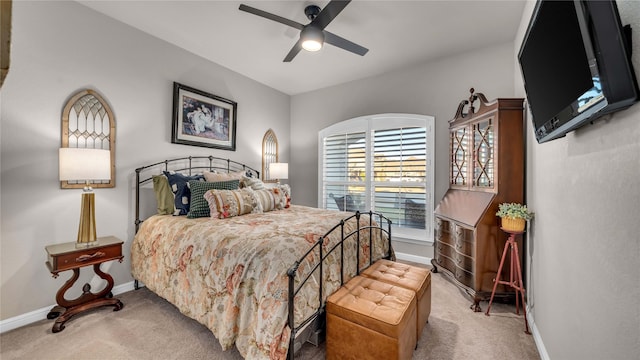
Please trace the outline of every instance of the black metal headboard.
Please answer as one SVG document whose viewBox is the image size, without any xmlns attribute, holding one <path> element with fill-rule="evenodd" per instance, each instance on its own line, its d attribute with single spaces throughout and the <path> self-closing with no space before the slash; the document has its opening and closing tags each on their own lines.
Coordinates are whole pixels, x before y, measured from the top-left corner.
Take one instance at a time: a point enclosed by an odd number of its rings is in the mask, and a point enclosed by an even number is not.
<svg viewBox="0 0 640 360">
<path fill-rule="evenodd" d="M 260 172 L 244 164 L 228 159 L 211 156 L 191 156 L 166 160 L 143 166 L 135 169 L 136 174 L 135 215 L 135 230 L 137 234 L 140 223 L 144 220 L 140 220 L 140 186 L 152 181 L 154 175 L 162 174 L 163 171 L 174 171 L 188 175 L 192 175 L 200 173 L 204 171 L 228 172 L 247 171 L 247 176 L 259 178 Z"/>
</svg>

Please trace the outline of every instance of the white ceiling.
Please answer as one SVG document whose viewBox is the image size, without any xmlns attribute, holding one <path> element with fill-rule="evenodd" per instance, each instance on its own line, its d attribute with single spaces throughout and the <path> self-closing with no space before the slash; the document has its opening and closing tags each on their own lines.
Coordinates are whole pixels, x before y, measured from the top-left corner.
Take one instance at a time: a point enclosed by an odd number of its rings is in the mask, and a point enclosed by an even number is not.
<svg viewBox="0 0 640 360">
<path fill-rule="evenodd" d="M 369 52 L 362 57 L 327 44 L 321 51 L 314 53 L 301 51 L 290 64 L 282 61 L 299 37 L 298 30 L 276 22 L 238 10 L 241 3 L 305 24 L 309 22 L 304 13 L 305 6 L 312 4 L 324 7 L 328 0 L 308 1 L 187 1 L 183 0 L 165 1 L 108 1 L 80 0 L 79 2 L 95 10 L 287 94 L 293 95 L 380 74 L 400 68 L 494 44 L 503 43 L 514 39 L 525 4 L 523 0 L 501 1 L 456 1 L 352 1 L 325 29 L 367 48 Z"/>
</svg>

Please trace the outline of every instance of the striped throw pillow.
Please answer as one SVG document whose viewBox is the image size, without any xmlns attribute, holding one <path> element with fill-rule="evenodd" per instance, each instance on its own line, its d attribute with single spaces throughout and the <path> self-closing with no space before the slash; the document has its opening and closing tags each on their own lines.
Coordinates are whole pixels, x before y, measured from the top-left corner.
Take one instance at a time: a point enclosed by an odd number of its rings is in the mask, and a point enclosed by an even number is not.
<svg viewBox="0 0 640 360">
<path fill-rule="evenodd" d="M 212 218 L 217 218 L 221 219 L 253 213 L 259 212 L 258 200 L 253 190 L 249 188 L 233 190 L 210 190 L 205 193 L 204 197 L 208 204 L 210 212 Z"/>
<path fill-rule="evenodd" d="M 274 188 L 269 189 L 259 190 L 254 191 L 259 201 L 262 212 L 267 212 L 275 210 L 279 210 L 284 208 L 286 204 L 286 199 L 283 195 L 283 193 L 280 189 Z"/>
</svg>

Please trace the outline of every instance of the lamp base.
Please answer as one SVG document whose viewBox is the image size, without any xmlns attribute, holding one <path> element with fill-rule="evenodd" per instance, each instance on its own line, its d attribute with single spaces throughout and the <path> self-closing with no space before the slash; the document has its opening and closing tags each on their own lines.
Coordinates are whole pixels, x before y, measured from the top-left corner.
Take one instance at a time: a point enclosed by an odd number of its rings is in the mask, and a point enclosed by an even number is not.
<svg viewBox="0 0 640 360">
<path fill-rule="evenodd" d="M 95 194 L 92 192 L 84 192 L 82 195 L 80 220 L 76 248 L 87 247 L 97 245 L 97 241 L 95 219 Z"/>
<path fill-rule="evenodd" d="M 78 249 L 90 248 L 95 246 L 99 245 L 99 241 L 97 239 L 96 241 L 88 242 L 76 242 L 75 248 Z"/>
</svg>

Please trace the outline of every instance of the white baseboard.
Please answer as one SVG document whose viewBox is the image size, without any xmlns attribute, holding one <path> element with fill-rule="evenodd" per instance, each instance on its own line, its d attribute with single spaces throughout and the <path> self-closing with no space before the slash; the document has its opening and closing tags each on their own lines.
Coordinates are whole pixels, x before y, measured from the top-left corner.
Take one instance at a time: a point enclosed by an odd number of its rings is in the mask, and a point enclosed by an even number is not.
<svg viewBox="0 0 640 360">
<path fill-rule="evenodd" d="M 527 321 L 529 326 L 535 343 L 540 356 L 541 360 L 550 360 L 550 358 L 545 347 L 539 332 L 538 331 L 533 318 L 531 314 L 529 306 L 527 304 Z"/>
<path fill-rule="evenodd" d="M 428 265 L 430 265 L 431 258 L 409 254 L 396 252 L 395 254 L 397 259 L 400 260 L 410 261 L 413 262 Z"/>
<path fill-rule="evenodd" d="M 0 321 L 0 334 L 29 324 L 45 319 L 50 310 L 56 305 L 54 304 L 49 306 L 20 315 Z M 127 283 L 116 286 L 111 290 L 114 296 L 134 289 L 134 282 L 132 281 Z"/>
</svg>

